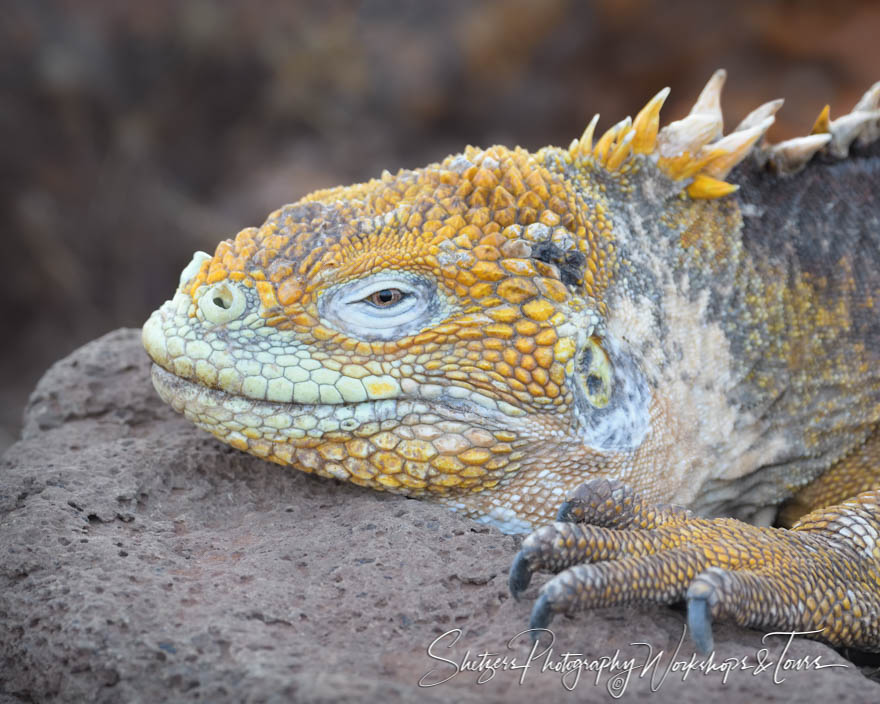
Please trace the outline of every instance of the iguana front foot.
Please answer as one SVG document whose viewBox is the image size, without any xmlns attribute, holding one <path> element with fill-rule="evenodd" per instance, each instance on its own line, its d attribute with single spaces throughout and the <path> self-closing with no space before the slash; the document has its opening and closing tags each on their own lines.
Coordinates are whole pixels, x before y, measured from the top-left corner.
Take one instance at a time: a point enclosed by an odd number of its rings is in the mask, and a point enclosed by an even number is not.
<svg viewBox="0 0 880 704">
<path fill-rule="evenodd" d="M 582 485 L 560 511 L 560 522 L 541 528 L 527 537 L 511 568 L 509 586 L 515 597 L 527 587 L 532 573 L 540 571 L 559 573 L 544 585 L 532 611 L 530 626 L 534 629 L 546 628 L 555 614 L 632 603 L 668 604 L 687 599 L 689 627 L 698 649 L 706 653 L 713 648 L 711 623 L 720 619 L 767 631 L 806 632 L 830 644 L 880 652 L 880 491 L 865 492 L 849 502 L 808 513 L 790 530 L 754 526 L 732 519 L 703 519 L 676 507 L 650 505 L 619 481 L 599 479 Z"/>
</svg>

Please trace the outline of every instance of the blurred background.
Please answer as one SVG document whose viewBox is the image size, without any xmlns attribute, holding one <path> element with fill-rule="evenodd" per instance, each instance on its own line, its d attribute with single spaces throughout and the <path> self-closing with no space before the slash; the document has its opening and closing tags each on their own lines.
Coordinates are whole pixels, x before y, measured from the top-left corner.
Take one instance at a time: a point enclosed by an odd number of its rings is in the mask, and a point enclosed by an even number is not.
<svg viewBox="0 0 880 704">
<path fill-rule="evenodd" d="M 832 104 L 832 116 L 845 112 L 880 75 L 880 3 L 873 0 L 742 0 L 722 3 L 703 0 L 363 0 L 359 1 L 209 0 L 3 0 L 0 24 L 0 231 L 2 238 L 0 385 L 0 451 L 17 438 L 22 407 L 38 378 L 51 363 L 85 342 L 118 326 L 137 326 L 173 292 L 180 271 L 196 248 L 207 250 L 245 226 L 258 225 L 270 211 L 317 188 L 368 179 L 382 171 L 434 162 L 466 145 L 519 144 L 530 149 L 571 142 L 596 111 L 602 114 L 600 129 L 636 112 L 660 87 L 673 87 L 663 120 L 681 118 L 715 67 L 729 69 L 723 104 L 731 125 L 766 99 L 787 98 L 770 137 L 774 140 L 806 133 L 825 102 Z"/>
</svg>

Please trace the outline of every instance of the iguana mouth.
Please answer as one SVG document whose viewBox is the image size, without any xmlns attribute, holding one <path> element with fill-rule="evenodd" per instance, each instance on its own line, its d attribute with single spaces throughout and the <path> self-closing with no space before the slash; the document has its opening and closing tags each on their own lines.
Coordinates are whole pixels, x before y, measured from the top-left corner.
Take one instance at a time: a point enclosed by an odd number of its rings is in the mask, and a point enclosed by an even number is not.
<svg viewBox="0 0 880 704">
<path fill-rule="evenodd" d="M 268 401 L 231 393 L 177 375 L 154 362 L 151 372 L 153 384 L 162 399 L 193 422 L 224 440 L 230 431 L 242 433 L 248 428 L 259 432 L 262 437 L 276 441 L 290 442 L 305 438 L 319 438 L 327 433 L 340 432 L 350 433 L 370 423 L 389 425 L 393 420 L 403 423 L 408 416 L 417 416 L 424 422 L 458 422 L 490 428 L 508 428 L 511 418 L 469 398 L 456 398 L 440 395 L 430 399 L 411 397 L 333 404 L 311 404 Z"/>
<path fill-rule="evenodd" d="M 486 412 L 488 408 L 470 399 L 439 396 L 429 400 L 416 397 L 410 397 L 337 403 L 323 403 L 275 402 L 232 393 L 177 375 L 154 362 L 152 368 L 152 379 L 155 387 L 165 401 L 174 407 L 194 401 L 201 403 L 234 407 L 236 413 L 258 409 L 261 415 L 283 412 L 306 414 L 316 412 L 321 409 L 328 409 L 331 415 L 334 409 L 377 409 L 373 417 L 364 418 L 364 422 L 371 420 L 387 421 L 398 416 L 388 414 L 398 404 L 416 405 L 422 411 L 446 409 L 456 414 Z"/>
<path fill-rule="evenodd" d="M 477 413 L 416 399 L 389 399 L 341 404 L 306 404 L 270 402 L 227 393 L 181 377 L 153 363 L 151 381 L 162 399 L 199 427 L 233 447 L 284 465 L 293 464 L 303 471 L 403 493 L 421 494 L 426 491 L 444 493 L 454 487 L 466 488 L 480 485 L 490 473 L 501 479 L 507 471 L 518 469 L 523 445 L 534 441 L 512 431 L 507 418 L 487 419 L 486 408 Z"/>
</svg>

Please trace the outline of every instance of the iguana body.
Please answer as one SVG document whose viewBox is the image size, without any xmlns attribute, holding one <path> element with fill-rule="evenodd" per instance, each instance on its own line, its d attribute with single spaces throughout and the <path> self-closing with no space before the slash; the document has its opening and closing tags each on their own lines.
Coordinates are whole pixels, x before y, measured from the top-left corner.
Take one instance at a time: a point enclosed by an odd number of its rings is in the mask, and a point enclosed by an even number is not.
<svg viewBox="0 0 880 704">
<path fill-rule="evenodd" d="M 548 582 L 532 622 L 541 626 L 554 612 L 599 603 L 681 599 L 690 584 L 693 602 L 752 625 L 822 624 L 825 639 L 880 650 L 880 560 L 878 492 L 862 494 L 857 505 L 807 517 L 806 569 L 836 552 L 828 589 L 844 593 L 819 604 L 800 587 L 782 588 L 790 616 L 761 597 L 797 581 L 802 530 L 785 533 L 649 508 L 659 502 L 686 505 L 708 516 L 731 515 L 767 525 L 786 499 L 789 517 L 880 487 L 880 435 L 880 232 L 880 83 L 847 116 L 830 123 L 825 111 L 808 137 L 765 148 L 759 143 L 781 102 L 763 105 L 723 139 L 719 98 L 724 72 L 717 72 L 688 117 L 657 132 L 664 90 L 634 120 L 620 122 L 594 141 L 595 121 L 568 149 L 468 149 L 442 162 L 361 184 L 314 193 L 219 245 L 213 257 L 199 252 L 183 273 L 178 291 L 144 326 L 144 343 L 154 362 L 154 384 L 163 398 L 200 426 L 240 449 L 317 474 L 434 500 L 509 532 L 524 532 L 550 521 L 565 498 L 569 517 L 604 524 L 606 529 L 558 524 L 528 538 L 511 579 L 515 592 L 524 587 L 530 571 L 628 555 L 628 560 L 576 567 Z M 755 588 L 714 576 L 713 568 L 746 568 L 762 582 Z M 595 477 L 614 481 L 590 485 L 579 495 L 574 489 Z"/>
</svg>

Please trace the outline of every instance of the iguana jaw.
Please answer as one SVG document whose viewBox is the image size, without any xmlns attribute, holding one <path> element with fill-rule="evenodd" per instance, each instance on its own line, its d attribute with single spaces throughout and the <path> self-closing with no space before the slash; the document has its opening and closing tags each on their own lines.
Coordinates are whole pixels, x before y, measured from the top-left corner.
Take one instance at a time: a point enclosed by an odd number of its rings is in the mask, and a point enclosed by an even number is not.
<svg viewBox="0 0 880 704">
<path fill-rule="evenodd" d="M 580 443 L 578 436 L 565 426 L 565 418 L 551 414 L 537 421 L 516 407 L 473 390 L 463 393 L 461 387 L 414 383 L 411 379 L 386 376 L 384 392 L 382 374 L 362 375 L 361 381 L 372 384 L 368 392 L 391 397 L 348 401 L 335 394 L 336 403 L 306 402 L 301 402 L 294 396 L 283 401 L 274 399 L 264 377 L 289 380 L 311 370 L 314 381 L 332 382 L 328 369 L 288 353 L 302 364 L 287 360 L 275 349 L 291 334 L 275 330 L 268 337 L 219 326 L 206 325 L 195 316 L 197 302 L 180 290 L 156 312 L 144 326 L 142 342 L 153 360 L 152 381 L 162 399 L 197 425 L 232 446 L 280 464 L 382 490 L 413 495 L 478 490 L 491 487 L 536 459 L 536 449 L 543 445 Z M 251 366 L 261 355 L 261 340 L 276 360 Z M 262 397 L 254 397 L 256 376 L 262 376 Z M 295 352 L 297 346 L 288 339 L 287 353 Z"/>
<path fill-rule="evenodd" d="M 292 464 L 304 471 L 404 494 L 443 493 L 453 488 L 474 488 L 519 468 L 525 446 L 539 439 L 528 436 L 526 427 L 511 432 L 511 424 L 473 404 L 448 405 L 414 399 L 390 399 L 350 404 L 281 404 L 232 395 L 177 376 L 154 363 L 152 370 L 153 384 L 162 399 L 201 428 L 234 447 L 281 464 Z"/>
</svg>

